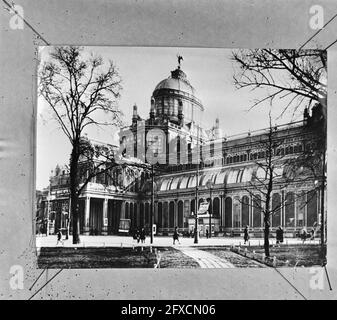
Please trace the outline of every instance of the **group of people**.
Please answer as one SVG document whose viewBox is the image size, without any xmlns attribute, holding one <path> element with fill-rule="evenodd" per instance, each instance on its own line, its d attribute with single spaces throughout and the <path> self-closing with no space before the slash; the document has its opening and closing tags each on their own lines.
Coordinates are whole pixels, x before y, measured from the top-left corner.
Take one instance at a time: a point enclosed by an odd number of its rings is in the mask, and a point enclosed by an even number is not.
<svg viewBox="0 0 337 320">
<path fill-rule="evenodd" d="M 276 243 L 278 244 L 283 243 L 284 239 L 284 232 L 281 226 L 280 225 L 276 231 Z M 247 224 L 244 230 L 244 244 L 249 241 L 249 227 Z"/>
<path fill-rule="evenodd" d="M 145 243 L 146 237 L 146 233 L 144 228 L 138 228 L 134 230 L 133 235 L 133 239 L 137 241 L 137 243 L 142 242 L 140 243 Z"/>
<path fill-rule="evenodd" d="M 310 238 L 310 240 L 314 240 L 315 236 L 315 231 L 313 227 L 311 231 L 309 232 L 311 233 L 308 233 L 306 228 L 303 228 L 300 233 L 300 238 L 301 238 L 303 243 L 305 242 L 307 238 Z"/>
</svg>

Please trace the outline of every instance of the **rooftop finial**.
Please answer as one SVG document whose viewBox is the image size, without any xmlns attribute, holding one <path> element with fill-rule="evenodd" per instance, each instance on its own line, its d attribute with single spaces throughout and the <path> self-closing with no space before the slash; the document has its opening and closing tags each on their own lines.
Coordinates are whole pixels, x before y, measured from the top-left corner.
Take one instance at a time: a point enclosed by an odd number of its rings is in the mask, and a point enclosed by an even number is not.
<svg viewBox="0 0 337 320">
<path fill-rule="evenodd" d="M 180 68 L 181 64 L 181 60 L 183 60 L 183 57 L 179 54 L 177 54 L 178 64 L 178 68 Z"/>
</svg>

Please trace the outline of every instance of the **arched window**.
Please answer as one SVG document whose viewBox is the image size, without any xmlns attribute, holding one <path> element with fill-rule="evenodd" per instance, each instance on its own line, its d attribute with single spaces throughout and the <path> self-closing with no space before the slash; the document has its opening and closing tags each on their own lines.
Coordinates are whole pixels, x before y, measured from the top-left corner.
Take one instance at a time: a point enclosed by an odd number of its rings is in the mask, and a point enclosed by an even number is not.
<svg viewBox="0 0 337 320">
<path fill-rule="evenodd" d="M 161 202 L 159 202 L 158 205 L 158 227 L 161 228 L 163 227 L 163 219 L 161 218 L 163 218 L 162 214 L 163 216 L 163 206 Z"/>
<path fill-rule="evenodd" d="M 234 227 L 238 228 L 241 227 L 241 218 L 240 203 L 240 199 L 238 196 L 234 198 L 233 207 L 233 223 Z"/>
<path fill-rule="evenodd" d="M 164 202 L 163 207 L 163 227 L 166 228 L 168 227 L 168 203 L 166 202 Z"/>
<path fill-rule="evenodd" d="M 137 223 L 138 219 L 138 215 L 137 210 L 138 208 L 136 202 L 134 205 L 134 226 L 138 226 L 138 221 Z"/>
<path fill-rule="evenodd" d="M 133 203 L 130 203 L 130 212 L 131 226 L 132 230 L 135 226 L 134 213 L 134 210 Z"/>
<path fill-rule="evenodd" d="M 218 218 L 220 215 L 220 201 L 218 197 L 217 197 L 213 199 L 213 203 L 212 212 L 213 217 Z"/>
<path fill-rule="evenodd" d="M 125 219 L 129 219 L 129 204 L 127 201 L 125 204 Z"/>
<path fill-rule="evenodd" d="M 253 227 L 261 227 L 261 199 L 260 195 L 255 195 L 253 199 Z"/>
<path fill-rule="evenodd" d="M 317 224 L 321 222 L 316 220 L 318 220 L 317 207 L 317 194 L 315 190 L 311 191 L 307 194 L 307 225 L 308 227 L 312 227 L 316 221 Z"/>
<path fill-rule="evenodd" d="M 231 197 L 227 197 L 225 200 L 225 227 L 229 228 L 232 227 L 232 201 Z"/>
<path fill-rule="evenodd" d="M 306 195 L 304 191 L 301 192 L 296 195 L 296 226 L 299 227 L 304 227 L 305 225 L 305 215 L 306 199 Z"/>
<path fill-rule="evenodd" d="M 191 204 L 191 213 L 192 215 L 192 211 L 194 215 L 196 213 L 195 206 L 195 199 L 192 199 Z"/>
<path fill-rule="evenodd" d="M 142 202 L 140 205 L 140 227 L 144 227 L 144 219 L 145 221 L 144 216 L 144 205 Z"/>
<path fill-rule="evenodd" d="M 178 226 L 179 228 L 183 228 L 184 226 L 184 205 L 183 201 L 179 201 L 178 204 Z"/>
<path fill-rule="evenodd" d="M 248 196 L 243 196 L 241 202 L 242 209 L 241 207 L 242 213 L 242 226 L 245 227 L 247 225 L 249 225 L 249 200 Z"/>
<path fill-rule="evenodd" d="M 276 193 L 274 193 L 272 197 L 272 227 L 277 227 L 281 225 L 281 198 L 280 194 Z"/>
<path fill-rule="evenodd" d="M 169 226 L 170 228 L 174 228 L 175 227 L 174 222 L 174 207 L 175 205 L 173 201 L 171 201 L 169 205 Z"/>
<path fill-rule="evenodd" d="M 295 215 L 294 217 L 295 212 L 294 207 L 295 209 L 294 203 L 295 201 L 293 192 L 289 192 L 286 194 L 285 203 L 285 227 L 294 227 L 295 225 Z"/>
<path fill-rule="evenodd" d="M 150 207 L 149 203 L 146 203 L 145 206 L 145 225 L 148 225 L 150 221 Z"/>
</svg>

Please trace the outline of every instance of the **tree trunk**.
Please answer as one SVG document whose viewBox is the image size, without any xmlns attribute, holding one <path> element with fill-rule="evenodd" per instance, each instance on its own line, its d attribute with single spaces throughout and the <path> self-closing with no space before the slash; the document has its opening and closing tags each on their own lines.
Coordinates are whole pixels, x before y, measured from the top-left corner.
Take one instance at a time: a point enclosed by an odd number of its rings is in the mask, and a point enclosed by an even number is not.
<svg viewBox="0 0 337 320">
<path fill-rule="evenodd" d="M 265 221 L 264 236 L 264 245 L 265 255 L 268 259 L 270 257 L 269 244 L 269 234 L 270 228 L 269 221 Z"/>
<path fill-rule="evenodd" d="M 78 172 L 79 150 L 79 142 L 74 141 L 70 162 L 70 189 L 71 205 L 72 223 L 73 221 L 72 228 L 73 244 L 77 244 L 80 243 L 79 232 L 80 231 L 79 224 L 79 200 L 78 189 L 79 185 L 78 176 Z"/>
</svg>

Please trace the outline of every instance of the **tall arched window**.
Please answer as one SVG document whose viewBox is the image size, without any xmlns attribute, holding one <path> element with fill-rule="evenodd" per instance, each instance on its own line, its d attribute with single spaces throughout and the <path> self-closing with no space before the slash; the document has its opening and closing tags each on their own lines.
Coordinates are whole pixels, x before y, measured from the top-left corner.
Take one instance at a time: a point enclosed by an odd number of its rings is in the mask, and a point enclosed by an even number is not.
<svg viewBox="0 0 337 320">
<path fill-rule="evenodd" d="M 163 227 L 166 228 L 168 227 L 168 203 L 166 202 L 164 202 L 163 207 Z"/>
<path fill-rule="evenodd" d="M 307 194 L 307 225 L 308 227 L 312 227 L 316 221 L 318 223 L 321 222 L 316 220 L 318 220 L 317 207 L 317 194 L 315 190 L 311 191 Z"/>
<path fill-rule="evenodd" d="M 192 199 L 191 204 L 191 213 L 192 215 L 192 211 L 194 215 L 196 213 L 195 206 L 195 199 Z"/>
<path fill-rule="evenodd" d="M 125 219 L 129 219 L 129 204 L 127 201 L 125 204 Z"/>
<path fill-rule="evenodd" d="M 135 225 L 134 224 L 134 214 L 133 207 L 133 203 L 130 203 L 130 214 L 131 224 L 131 228 L 133 229 Z"/>
<path fill-rule="evenodd" d="M 228 228 L 232 227 L 232 201 L 231 197 L 227 197 L 225 200 L 225 227 Z"/>
<path fill-rule="evenodd" d="M 233 223 L 234 227 L 238 228 L 241 227 L 241 218 L 240 203 L 240 199 L 237 195 L 235 198 L 234 196 L 233 209 Z"/>
<path fill-rule="evenodd" d="M 140 206 L 140 227 L 144 227 L 145 218 L 144 215 L 145 214 L 144 211 L 144 203 L 141 203 Z"/>
<path fill-rule="evenodd" d="M 306 194 L 303 190 L 302 192 L 298 193 L 296 197 L 296 226 L 299 227 L 304 227 L 305 225 L 305 216 L 306 198 Z"/>
<path fill-rule="evenodd" d="M 281 198 L 280 194 L 276 193 L 274 193 L 272 197 L 272 213 L 271 217 L 272 223 L 272 227 L 277 227 L 281 225 Z"/>
<path fill-rule="evenodd" d="M 145 206 L 145 224 L 148 225 L 150 221 L 150 207 L 149 203 L 146 203 Z"/>
<path fill-rule="evenodd" d="M 213 204 L 212 213 L 213 217 L 218 218 L 220 215 L 220 201 L 218 197 L 217 197 L 213 199 Z"/>
<path fill-rule="evenodd" d="M 261 227 L 261 199 L 260 195 L 255 195 L 253 199 L 253 227 Z"/>
<path fill-rule="evenodd" d="M 248 196 L 243 196 L 241 201 L 242 217 L 242 226 L 245 227 L 247 225 L 249 225 L 249 200 Z"/>
<path fill-rule="evenodd" d="M 163 206 L 161 202 L 159 202 L 158 205 L 158 227 L 161 228 L 163 227 Z"/>
<path fill-rule="evenodd" d="M 294 194 L 293 192 L 289 192 L 286 194 L 285 203 L 285 227 L 294 227 L 295 225 L 295 212 L 294 208 L 296 207 L 294 205 L 295 201 Z"/>
<path fill-rule="evenodd" d="M 137 225 L 137 227 L 139 226 L 138 217 L 138 213 L 137 211 L 138 207 L 136 202 L 133 207 L 133 212 L 135 219 L 135 228 Z"/>
<path fill-rule="evenodd" d="M 179 228 L 183 228 L 184 226 L 184 205 L 183 201 L 179 201 L 178 204 L 178 226 Z"/>
<path fill-rule="evenodd" d="M 175 204 L 172 200 L 169 205 L 169 226 L 170 228 L 174 228 L 175 227 L 174 222 L 174 208 Z"/>
</svg>

